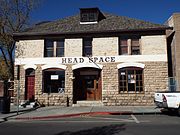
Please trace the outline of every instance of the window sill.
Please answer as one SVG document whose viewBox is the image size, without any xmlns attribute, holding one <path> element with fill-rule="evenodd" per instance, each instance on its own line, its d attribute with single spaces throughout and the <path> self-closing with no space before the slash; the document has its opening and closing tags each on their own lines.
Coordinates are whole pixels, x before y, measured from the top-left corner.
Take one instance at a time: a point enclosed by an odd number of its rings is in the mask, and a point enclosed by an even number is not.
<svg viewBox="0 0 180 135">
<path fill-rule="evenodd" d="M 144 90 L 143 92 L 119 92 L 119 94 L 145 94 Z"/>
</svg>

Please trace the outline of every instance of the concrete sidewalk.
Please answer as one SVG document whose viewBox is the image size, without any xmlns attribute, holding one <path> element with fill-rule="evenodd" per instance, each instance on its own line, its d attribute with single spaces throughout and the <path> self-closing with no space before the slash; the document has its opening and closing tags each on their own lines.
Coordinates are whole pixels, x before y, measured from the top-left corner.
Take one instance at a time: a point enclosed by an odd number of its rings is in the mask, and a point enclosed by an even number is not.
<svg viewBox="0 0 180 135">
<path fill-rule="evenodd" d="M 18 110 L 14 106 L 11 112 L 13 113 L 5 114 L 0 114 L 0 121 L 5 120 L 12 119 L 19 120 L 40 119 L 51 119 L 56 118 L 69 117 L 85 115 L 109 115 L 134 114 L 160 114 L 161 112 L 161 110 L 160 109 L 155 107 L 156 106 L 99 106 L 81 107 L 71 107 L 53 106 L 47 106 L 49 107 L 44 107 L 35 109 L 25 108 L 21 108 L 20 111 L 19 115 L 17 115 L 16 110 Z"/>
</svg>

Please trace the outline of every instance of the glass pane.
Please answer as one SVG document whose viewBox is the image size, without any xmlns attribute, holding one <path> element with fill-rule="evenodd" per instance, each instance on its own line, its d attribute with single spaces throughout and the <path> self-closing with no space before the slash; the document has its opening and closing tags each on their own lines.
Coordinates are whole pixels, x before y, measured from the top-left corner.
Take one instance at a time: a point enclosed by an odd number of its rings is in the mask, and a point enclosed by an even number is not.
<svg viewBox="0 0 180 135">
<path fill-rule="evenodd" d="M 121 90 L 119 91 L 124 91 L 124 88 L 122 87 L 118 88 Z"/>
<path fill-rule="evenodd" d="M 59 57 L 64 57 L 64 48 L 57 48 L 56 51 L 56 56 Z"/>
<path fill-rule="evenodd" d="M 140 86 L 143 86 L 143 82 L 141 80 L 140 82 Z"/>
<path fill-rule="evenodd" d="M 81 16 L 81 21 L 88 21 L 88 13 L 82 13 Z"/>
<path fill-rule="evenodd" d="M 143 87 L 140 87 L 140 92 L 144 91 L 143 90 Z"/>
<path fill-rule="evenodd" d="M 139 84 L 139 81 L 136 81 L 136 85 L 138 88 Z"/>
<path fill-rule="evenodd" d="M 91 56 L 92 54 L 92 38 L 83 38 L 83 56 Z"/>
<path fill-rule="evenodd" d="M 59 71 L 45 71 L 43 72 L 44 86 L 44 92 L 51 93 L 57 93 L 61 91 L 61 92 L 64 91 L 65 85 L 65 71 L 61 70 L 57 70 Z"/>
<path fill-rule="evenodd" d="M 53 48 L 53 40 L 45 40 L 45 47 L 48 48 L 48 47 Z"/>
<path fill-rule="evenodd" d="M 140 39 L 132 39 L 131 42 L 131 53 L 132 55 L 136 55 L 140 54 L 139 40 Z"/>
<path fill-rule="evenodd" d="M 120 55 L 123 55 L 128 54 L 128 47 L 126 46 L 120 46 Z"/>
<path fill-rule="evenodd" d="M 58 40 L 57 43 L 57 48 L 64 48 L 64 40 Z"/>
<path fill-rule="evenodd" d="M 48 49 L 47 51 L 46 49 L 45 57 L 53 57 L 53 50 L 52 49 Z"/>
<path fill-rule="evenodd" d="M 28 69 L 24 72 L 26 72 L 26 75 L 35 75 L 35 70 L 33 69 Z"/>
<path fill-rule="evenodd" d="M 132 48 L 131 53 L 133 55 L 139 55 L 140 53 L 140 49 L 138 48 L 139 49 L 135 48 L 137 49 Z"/>
<path fill-rule="evenodd" d="M 124 86 L 122 85 L 124 84 L 121 80 L 119 84 L 120 86 Z"/>
<path fill-rule="evenodd" d="M 127 39 L 120 39 L 120 45 L 123 45 L 127 46 Z"/>
<path fill-rule="evenodd" d="M 44 56 L 47 57 L 53 57 L 53 40 L 45 40 L 45 45 L 44 50 L 45 48 L 44 52 Z"/>
<path fill-rule="evenodd" d="M 136 74 L 142 74 L 142 70 L 136 70 Z"/>
<path fill-rule="evenodd" d="M 133 74 L 134 74 L 134 70 L 128 70 L 127 73 L 128 71 L 128 75 Z"/>
<path fill-rule="evenodd" d="M 126 75 L 120 75 L 120 80 L 126 80 Z"/>
<path fill-rule="evenodd" d="M 94 88 L 94 80 L 92 79 L 87 79 L 86 82 L 86 87 L 89 88 Z"/>
<path fill-rule="evenodd" d="M 127 39 L 120 39 L 119 48 L 119 54 L 121 55 L 128 54 L 128 50 Z"/>
<path fill-rule="evenodd" d="M 89 20 L 90 22 L 97 21 L 96 17 L 97 19 L 96 14 L 96 13 L 89 13 Z"/>
<path fill-rule="evenodd" d="M 131 42 L 131 46 L 139 46 L 139 39 L 132 39 Z"/>
</svg>

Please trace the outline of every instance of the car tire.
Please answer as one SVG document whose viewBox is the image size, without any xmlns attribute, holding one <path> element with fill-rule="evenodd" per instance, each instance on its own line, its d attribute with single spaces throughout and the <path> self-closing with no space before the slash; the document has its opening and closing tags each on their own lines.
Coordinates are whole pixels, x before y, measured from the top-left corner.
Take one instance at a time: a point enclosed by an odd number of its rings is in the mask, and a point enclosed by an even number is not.
<svg viewBox="0 0 180 135">
<path fill-rule="evenodd" d="M 180 105 L 178 109 L 177 112 L 178 110 L 178 114 L 180 117 Z"/>
</svg>

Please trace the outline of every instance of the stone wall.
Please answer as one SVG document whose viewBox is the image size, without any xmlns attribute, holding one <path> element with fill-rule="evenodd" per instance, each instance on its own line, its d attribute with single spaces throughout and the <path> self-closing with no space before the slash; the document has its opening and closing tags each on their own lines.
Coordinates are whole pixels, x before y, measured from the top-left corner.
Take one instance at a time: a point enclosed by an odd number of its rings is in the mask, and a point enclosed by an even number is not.
<svg viewBox="0 0 180 135">
<path fill-rule="evenodd" d="M 141 49 L 142 49 L 141 51 L 142 55 L 154 55 L 163 54 L 167 54 L 166 37 L 165 35 L 159 35 L 154 36 L 142 36 L 141 39 Z"/>
<path fill-rule="evenodd" d="M 19 92 L 19 100 L 20 102 L 24 101 L 25 97 L 25 71 L 23 67 L 23 65 L 21 65 L 20 68 L 20 80 L 17 80 L 17 66 L 14 67 L 14 79 L 15 77 L 14 84 L 14 95 L 15 99 L 14 102 L 17 103 L 17 97 L 18 83 L 18 81 L 20 85 Z"/>
<path fill-rule="evenodd" d="M 103 82 L 102 99 L 103 104 L 108 106 L 121 105 L 125 106 L 128 105 L 152 105 L 154 104 L 153 99 L 154 101 L 154 93 L 157 91 L 164 91 L 168 89 L 168 74 L 167 63 L 165 62 L 146 62 L 142 64 L 145 64 L 144 73 L 144 92 L 140 93 L 120 93 L 118 89 L 118 73 L 117 64 L 108 64 L 104 65 L 103 70 L 102 78 Z"/>
<path fill-rule="evenodd" d="M 22 41 L 16 42 L 16 49 L 15 54 L 16 58 L 32 58 L 41 57 L 41 59 L 44 55 L 44 40 L 20 40 Z"/>
<path fill-rule="evenodd" d="M 77 56 L 81 57 L 82 55 L 82 39 L 65 39 L 65 57 L 79 57 Z"/>
<path fill-rule="evenodd" d="M 104 38 L 93 38 L 92 47 L 92 52 L 93 56 L 117 56 L 118 54 L 118 37 L 108 37 Z"/>
<path fill-rule="evenodd" d="M 172 60 L 173 76 L 177 81 L 177 91 L 180 91 L 180 13 L 174 13 L 168 20 L 166 23 L 171 27 L 173 27 L 173 29 L 172 30 L 168 30 L 167 32 L 167 36 L 172 36 L 173 34 L 173 38 L 172 40 L 170 44 L 169 42 L 169 46 L 171 46 Z"/>
</svg>

